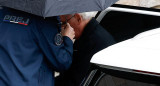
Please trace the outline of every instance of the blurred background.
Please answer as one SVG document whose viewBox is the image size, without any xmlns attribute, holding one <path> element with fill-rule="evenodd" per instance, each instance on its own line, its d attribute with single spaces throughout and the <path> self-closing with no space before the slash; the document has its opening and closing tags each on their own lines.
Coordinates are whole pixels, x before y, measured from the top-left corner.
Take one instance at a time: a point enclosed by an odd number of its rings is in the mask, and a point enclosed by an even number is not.
<svg viewBox="0 0 160 86">
<path fill-rule="evenodd" d="M 119 0 L 116 4 L 130 5 L 135 6 L 145 7 L 154 8 L 160 9 L 160 0 Z"/>
</svg>

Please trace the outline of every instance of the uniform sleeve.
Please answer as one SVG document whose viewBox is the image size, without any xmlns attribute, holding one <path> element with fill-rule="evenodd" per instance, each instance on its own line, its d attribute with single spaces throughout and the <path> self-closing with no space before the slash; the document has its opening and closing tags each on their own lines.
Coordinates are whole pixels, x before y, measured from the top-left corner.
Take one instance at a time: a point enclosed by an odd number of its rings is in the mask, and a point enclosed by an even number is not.
<svg viewBox="0 0 160 86">
<path fill-rule="evenodd" d="M 57 33 L 58 33 L 58 32 L 57 28 L 58 30 L 57 24 L 53 22 L 50 25 L 50 22 L 46 22 L 48 23 L 42 23 L 37 26 L 39 27 L 33 30 L 35 31 L 33 31 L 36 37 L 37 44 L 38 44 L 42 51 L 44 55 L 44 58 L 46 58 L 49 65 L 50 66 L 53 68 L 55 69 L 53 70 L 60 71 L 67 70 L 70 66 L 72 62 L 73 48 L 73 44 L 72 40 L 68 37 L 64 36 L 63 39 L 63 43 L 61 45 L 57 45 L 55 44 L 55 40 L 54 40 Z M 42 24 L 44 25 L 41 25 Z"/>
<path fill-rule="evenodd" d="M 48 40 L 49 45 L 48 45 L 48 49 L 46 50 L 47 49 L 43 49 L 43 53 L 44 52 L 46 57 L 52 66 L 54 68 L 58 71 L 67 70 L 70 66 L 72 62 L 73 48 L 73 43 L 70 38 L 65 36 L 64 38 L 63 36 L 63 43 L 60 45 L 58 46 L 54 44 L 56 43 L 50 42 Z M 42 47 L 45 46 L 43 47 L 47 47 L 47 46 L 42 45 Z M 49 52 L 46 52 L 47 50 Z"/>
</svg>

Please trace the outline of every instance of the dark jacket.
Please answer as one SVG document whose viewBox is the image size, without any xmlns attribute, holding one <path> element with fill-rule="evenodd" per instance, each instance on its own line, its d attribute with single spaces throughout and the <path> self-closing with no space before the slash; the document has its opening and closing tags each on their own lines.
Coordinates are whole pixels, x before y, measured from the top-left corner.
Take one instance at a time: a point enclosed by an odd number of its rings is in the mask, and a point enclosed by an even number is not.
<svg viewBox="0 0 160 86">
<path fill-rule="evenodd" d="M 90 66 L 90 61 L 93 55 L 97 52 L 115 43 L 114 39 L 112 37 L 104 28 L 99 25 L 97 21 L 93 18 L 87 25 L 84 30 L 81 37 L 77 40 L 75 41 L 74 45 L 73 62 L 70 69 L 69 70 L 65 72 L 60 74 L 60 75 L 56 80 L 56 86 L 79 86 L 82 81 L 86 75 L 88 70 Z"/>
<path fill-rule="evenodd" d="M 63 37 L 63 43 L 60 45 L 56 45 L 55 42 L 56 42 L 55 38 L 57 33 L 59 33 L 57 29 L 61 29 L 58 26 L 59 20 L 58 22 L 58 17 L 48 18 L 44 19 L 44 18 L 25 13 L 16 10 L 5 8 L 1 9 L 0 10 L 0 86 L 54 86 L 54 77 L 53 73 L 56 69 L 56 71 L 60 71 L 68 69 L 72 61 L 73 45 L 72 41 L 67 37 Z"/>
</svg>

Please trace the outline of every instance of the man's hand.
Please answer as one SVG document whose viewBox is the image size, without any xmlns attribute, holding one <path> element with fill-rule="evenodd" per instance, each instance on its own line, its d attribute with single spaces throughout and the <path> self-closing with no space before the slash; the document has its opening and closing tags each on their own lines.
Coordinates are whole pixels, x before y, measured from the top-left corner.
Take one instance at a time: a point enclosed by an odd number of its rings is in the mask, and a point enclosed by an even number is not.
<svg viewBox="0 0 160 86">
<path fill-rule="evenodd" d="M 74 30 L 70 25 L 68 22 L 65 27 L 62 27 L 61 32 L 62 36 L 68 36 L 73 42 L 74 40 L 75 34 Z"/>
</svg>

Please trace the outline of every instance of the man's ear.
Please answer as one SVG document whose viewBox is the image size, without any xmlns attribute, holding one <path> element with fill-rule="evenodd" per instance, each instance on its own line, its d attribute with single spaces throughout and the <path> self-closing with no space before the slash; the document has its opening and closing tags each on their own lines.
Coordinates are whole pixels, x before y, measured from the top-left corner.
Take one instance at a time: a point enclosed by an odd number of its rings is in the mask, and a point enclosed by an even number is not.
<svg viewBox="0 0 160 86">
<path fill-rule="evenodd" d="M 83 20 L 81 15 L 77 13 L 75 15 L 76 21 L 77 19 L 78 24 L 82 24 L 81 23 Z"/>
</svg>

